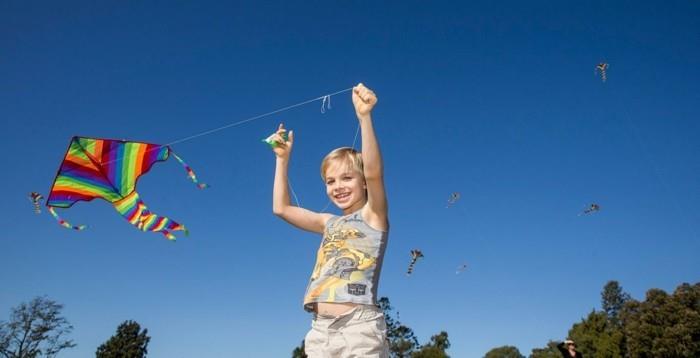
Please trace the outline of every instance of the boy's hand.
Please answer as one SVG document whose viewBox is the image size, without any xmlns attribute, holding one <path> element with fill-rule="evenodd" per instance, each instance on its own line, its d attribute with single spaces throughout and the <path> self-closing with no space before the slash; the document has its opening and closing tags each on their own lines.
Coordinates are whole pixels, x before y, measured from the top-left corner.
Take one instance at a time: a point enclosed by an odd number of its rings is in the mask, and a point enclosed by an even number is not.
<svg viewBox="0 0 700 358">
<path fill-rule="evenodd" d="M 353 87 L 352 94 L 352 99 L 355 110 L 358 117 L 364 117 L 369 116 L 373 108 L 377 102 L 377 97 L 373 91 L 366 87 L 360 82 L 357 86 Z"/>
<path fill-rule="evenodd" d="M 283 135 L 286 131 L 286 130 L 281 122 L 278 129 L 272 137 L 276 144 L 272 149 L 275 154 L 278 158 L 288 159 L 290 155 L 292 149 L 293 143 L 294 138 L 293 131 L 289 131 L 287 140 L 284 139 Z"/>
</svg>

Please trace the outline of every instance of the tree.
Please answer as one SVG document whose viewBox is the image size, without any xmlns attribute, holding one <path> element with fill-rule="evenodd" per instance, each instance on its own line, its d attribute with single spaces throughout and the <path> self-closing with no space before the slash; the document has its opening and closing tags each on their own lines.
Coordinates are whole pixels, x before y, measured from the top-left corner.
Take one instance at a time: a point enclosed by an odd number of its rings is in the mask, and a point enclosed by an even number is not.
<svg viewBox="0 0 700 358">
<path fill-rule="evenodd" d="M 619 323 L 618 316 L 625 303 L 631 299 L 630 295 L 622 291 L 622 288 L 617 281 L 611 280 L 605 285 L 601 294 L 601 298 L 603 311 L 607 314 L 608 318 L 613 324 L 618 325 Z"/>
<path fill-rule="evenodd" d="M 411 358 L 449 358 L 445 350 L 450 347 L 450 343 L 448 337 L 448 332 L 442 331 L 437 335 L 432 335 L 430 343 L 429 343 L 421 347 L 419 351 L 412 353 Z"/>
<path fill-rule="evenodd" d="M 397 320 L 392 317 L 391 312 L 393 309 L 387 297 L 382 297 L 378 302 L 381 309 L 383 310 L 387 327 L 387 339 L 389 344 L 389 348 L 391 356 L 397 358 L 406 358 L 411 356 L 411 355 L 419 345 L 414 333 L 412 329 L 402 324 Z"/>
<path fill-rule="evenodd" d="M 572 328 L 569 332 L 569 337 L 576 342 L 577 350 L 582 353 L 584 357 L 611 358 L 620 358 L 624 356 L 623 333 L 620 327 L 612 322 L 606 312 L 593 310 L 588 316 L 579 323 L 574 324 Z"/>
<path fill-rule="evenodd" d="M 96 358 L 145 358 L 148 352 L 147 347 L 150 340 L 147 329 L 142 330 L 139 324 L 135 321 L 127 320 L 122 323 L 118 326 L 116 334 L 109 339 L 104 343 L 98 347 L 96 354 Z"/>
<path fill-rule="evenodd" d="M 305 344 L 304 340 L 302 340 L 300 346 L 296 347 L 293 351 L 292 354 L 292 358 L 308 358 L 308 357 L 305 352 Z"/>
<path fill-rule="evenodd" d="M 494 348 L 487 352 L 484 358 L 525 358 L 525 356 L 521 354 L 517 347 L 511 346 L 502 346 L 500 347 Z"/>
<path fill-rule="evenodd" d="M 73 341 L 65 338 L 72 331 L 73 327 L 61 314 L 62 305 L 45 297 L 37 297 L 28 303 L 23 303 L 12 309 L 9 322 L 0 322 L 0 357 L 11 358 L 55 357 L 63 349 L 75 347 L 76 345 Z"/>
<path fill-rule="evenodd" d="M 659 289 L 652 289 L 646 292 L 646 300 L 642 302 L 633 301 L 626 303 L 620 315 L 624 329 L 627 345 L 627 351 L 631 357 L 700 357 L 700 282 L 692 286 L 685 283 L 677 288 L 671 296 Z"/>
<path fill-rule="evenodd" d="M 545 348 L 533 348 L 529 358 L 561 358 L 561 354 L 557 348 L 557 342 L 553 341 L 549 341 Z"/>
</svg>

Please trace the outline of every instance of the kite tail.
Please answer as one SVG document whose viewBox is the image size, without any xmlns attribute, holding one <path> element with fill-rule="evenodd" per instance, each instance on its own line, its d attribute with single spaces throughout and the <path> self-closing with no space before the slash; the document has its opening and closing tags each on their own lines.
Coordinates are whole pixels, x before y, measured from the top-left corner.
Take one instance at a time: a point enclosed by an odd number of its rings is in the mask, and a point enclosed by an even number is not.
<svg viewBox="0 0 700 358">
<path fill-rule="evenodd" d="M 416 264 L 417 259 L 412 259 L 408 267 L 408 269 L 406 275 L 409 276 L 412 274 L 414 268 L 415 262 Z"/>
<path fill-rule="evenodd" d="M 139 197 L 135 190 L 130 194 L 113 204 L 115 208 L 124 218 L 141 231 L 145 231 L 160 232 L 169 240 L 173 241 L 177 238 L 171 233 L 174 231 L 182 231 L 188 236 L 188 231 L 185 226 L 174 221 L 166 217 L 159 216 L 149 211 L 147 207 Z"/>
<path fill-rule="evenodd" d="M 200 183 L 197 179 L 196 176 L 193 171 L 189 166 L 187 163 L 186 163 L 178 156 L 171 150 L 170 149 L 170 154 L 172 154 L 175 159 L 181 164 L 182 164 L 187 173 L 188 177 L 196 184 L 199 189 L 204 189 L 209 187 L 209 185 L 204 183 Z"/>
<path fill-rule="evenodd" d="M 59 216 L 56 212 L 54 208 L 49 206 L 48 209 L 52 216 L 57 220 L 60 225 L 66 228 L 72 229 L 80 231 L 88 227 L 85 225 L 81 225 L 75 226 L 66 221 Z"/>
<path fill-rule="evenodd" d="M 408 268 L 407 272 L 407 276 L 410 276 L 412 273 L 415 265 L 418 259 L 424 257 L 424 256 L 421 251 L 416 249 L 411 251 L 411 261 Z"/>
</svg>

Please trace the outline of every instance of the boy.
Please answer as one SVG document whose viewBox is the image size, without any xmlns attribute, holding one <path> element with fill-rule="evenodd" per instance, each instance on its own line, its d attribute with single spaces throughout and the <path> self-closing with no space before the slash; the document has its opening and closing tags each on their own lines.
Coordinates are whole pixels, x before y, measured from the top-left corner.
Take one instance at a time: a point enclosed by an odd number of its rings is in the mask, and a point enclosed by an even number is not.
<svg viewBox="0 0 700 358">
<path fill-rule="evenodd" d="M 273 190 L 273 213 L 300 229 L 323 234 L 315 265 L 304 298 L 304 309 L 313 313 L 312 327 L 305 337 L 305 352 L 310 357 L 389 357 L 384 315 L 377 305 L 377 287 L 388 235 L 387 201 L 384 188 L 382 159 L 372 124 L 371 112 L 377 101 L 376 94 L 360 83 L 352 89 L 352 100 L 361 129 L 362 149 L 361 153 L 351 148 L 339 148 L 326 155 L 321 166 L 321 175 L 325 183 L 328 197 L 343 212 L 343 216 L 315 212 L 291 205 L 288 190 L 288 168 L 290 155 L 294 140 L 293 130 L 285 140 L 286 131 L 281 124 L 273 138 L 275 142 L 276 167 Z"/>
</svg>

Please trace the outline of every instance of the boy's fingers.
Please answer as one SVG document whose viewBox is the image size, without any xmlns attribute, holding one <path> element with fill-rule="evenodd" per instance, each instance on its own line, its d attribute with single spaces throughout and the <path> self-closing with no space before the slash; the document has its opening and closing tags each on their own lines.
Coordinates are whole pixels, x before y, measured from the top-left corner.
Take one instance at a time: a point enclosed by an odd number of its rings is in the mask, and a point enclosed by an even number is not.
<svg viewBox="0 0 700 358">
<path fill-rule="evenodd" d="M 365 87 L 362 83 L 357 83 L 359 84 L 353 87 L 353 92 L 359 95 L 362 90 L 366 88 Z"/>
</svg>

